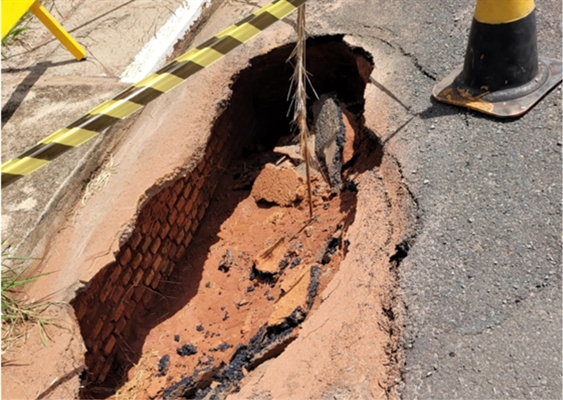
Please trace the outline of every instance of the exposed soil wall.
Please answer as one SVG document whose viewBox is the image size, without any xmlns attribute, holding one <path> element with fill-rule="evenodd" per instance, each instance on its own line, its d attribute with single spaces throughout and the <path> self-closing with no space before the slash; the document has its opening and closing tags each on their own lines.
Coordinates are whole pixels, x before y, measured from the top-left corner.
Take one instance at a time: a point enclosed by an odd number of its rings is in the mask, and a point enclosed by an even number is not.
<svg viewBox="0 0 563 400">
<path fill-rule="evenodd" d="M 154 195 L 143 204 L 130 237 L 122 244 L 114 262 L 104 267 L 75 298 L 73 304 L 87 350 L 86 357 L 87 372 L 82 377 L 83 389 L 82 396 L 106 397 L 114 392 L 119 383 L 140 357 L 139 349 L 132 349 L 128 346 L 137 339 L 138 330 L 156 297 L 167 297 L 163 288 L 196 235 L 218 181 L 233 159 L 246 154 L 273 147 L 281 136 L 287 135 L 290 130 L 289 124 L 287 96 L 292 68 L 286 61 L 292 49 L 290 44 L 254 60 L 250 67 L 241 73 L 232 86 L 233 93 L 228 106 L 216 120 L 203 157 L 191 172 L 170 182 L 153 191 Z M 307 63 L 313 85 L 318 93 L 336 93 L 339 99 L 360 117 L 363 109 L 363 91 L 372 68 L 370 58 L 357 49 L 352 49 L 342 42 L 340 36 L 310 40 Z"/>
</svg>

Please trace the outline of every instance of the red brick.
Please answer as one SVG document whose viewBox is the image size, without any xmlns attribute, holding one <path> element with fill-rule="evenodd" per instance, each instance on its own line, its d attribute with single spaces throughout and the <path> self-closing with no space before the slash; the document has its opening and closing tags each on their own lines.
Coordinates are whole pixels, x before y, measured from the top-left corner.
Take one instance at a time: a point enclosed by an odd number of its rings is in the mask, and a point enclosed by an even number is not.
<svg viewBox="0 0 563 400">
<path fill-rule="evenodd" d="M 216 141 L 212 140 L 207 143 L 207 145 L 206 150 L 204 155 L 204 159 L 208 162 L 205 164 L 209 165 L 211 160 L 212 160 L 212 157 L 215 150 L 215 142 Z"/>
<path fill-rule="evenodd" d="M 119 335 L 127 325 L 129 321 L 129 320 L 125 318 L 121 318 L 116 324 L 115 326 L 115 330 L 114 331 L 116 335 Z"/>
<path fill-rule="evenodd" d="M 112 335 L 107 339 L 103 349 L 104 354 L 109 355 L 113 349 L 117 341 L 116 337 Z"/>
<path fill-rule="evenodd" d="M 149 233 L 152 225 L 152 219 L 148 212 L 144 211 L 146 212 L 142 212 L 142 216 L 138 218 L 140 219 L 139 225 L 139 229 L 143 236 Z"/>
<path fill-rule="evenodd" d="M 178 246 L 174 243 L 170 241 L 169 249 L 167 253 L 168 258 L 175 260 L 173 259 L 175 259 L 178 248 Z"/>
<path fill-rule="evenodd" d="M 125 302 L 121 302 L 115 309 L 115 310 L 112 316 L 111 320 L 116 321 L 118 321 L 121 316 L 125 310 L 127 306 L 127 303 Z"/>
<path fill-rule="evenodd" d="M 105 302 L 111 293 L 113 289 L 113 285 L 107 283 L 103 288 L 100 294 L 99 299 L 102 303 L 106 303 Z"/>
<path fill-rule="evenodd" d="M 131 259 L 132 254 L 130 249 L 128 247 L 124 249 L 126 250 L 122 250 L 120 254 L 119 261 L 119 262 L 122 266 L 126 266 L 129 262 Z"/>
<path fill-rule="evenodd" d="M 142 253 L 146 253 L 152 241 L 151 237 L 150 236 L 146 236 L 143 240 L 140 246 L 140 250 Z M 158 222 L 157 223 L 158 225 Z"/>
<path fill-rule="evenodd" d="M 82 301 L 80 303 L 75 311 L 75 313 L 76 319 L 80 321 L 85 316 L 86 312 L 88 309 L 88 305 L 87 301 Z"/>
<path fill-rule="evenodd" d="M 104 366 L 100 372 L 99 376 L 97 380 L 99 383 L 104 382 L 110 369 L 112 365 L 112 364 L 111 360 L 107 360 Z"/>
<path fill-rule="evenodd" d="M 169 272 L 173 269 L 176 264 L 176 263 L 173 262 L 169 260 L 164 260 L 160 267 L 160 272 L 163 276 L 167 276 Z"/>
<path fill-rule="evenodd" d="M 136 249 L 142 238 L 141 234 L 140 234 L 139 230 L 135 229 L 130 239 L 129 240 L 129 244 L 132 250 Z"/>
<path fill-rule="evenodd" d="M 200 221 L 198 219 L 194 219 L 190 227 L 190 231 L 193 235 L 196 232 Z"/>
<path fill-rule="evenodd" d="M 88 292 L 91 293 L 98 293 L 101 289 L 102 285 L 104 281 L 104 274 L 100 274 L 96 275 L 97 276 L 89 281 L 89 285 Z"/>
<path fill-rule="evenodd" d="M 109 267 L 112 271 L 110 277 L 106 280 L 106 284 L 111 284 L 115 283 L 122 272 L 122 267 L 118 264 L 114 263 L 109 266 Z"/>
<path fill-rule="evenodd" d="M 203 175 L 206 179 L 212 170 L 213 164 L 214 163 L 208 162 L 205 168 L 204 167 Z"/>
<path fill-rule="evenodd" d="M 167 236 L 170 230 L 170 226 L 168 223 L 164 223 L 164 224 L 161 229 L 159 234 L 162 239 L 165 239 Z M 176 214 L 178 213 L 174 210 L 172 211 Z"/>
<path fill-rule="evenodd" d="M 127 284 L 130 280 L 132 276 L 133 272 L 130 268 L 128 268 L 124 270 L 122 275 L 121 277 L 121 281 L 123 284 Z"/>
<path fill-rule="evenodd" d="M 154 260 L 152 264 L 152 269 L 154 270 L 158 270 L 161 265 L 162 261 L 162 259 L 161 255 L 157 255 L 154 259 Z"/>
<path fill-rule="evenodd" d="M 192 208 L 191 208 L 189 213 L 188 216 L 189 221 L 193 222 L 197 215 L 198 209 L 200 203 L 199 199 L 196 199 L 196 200 L 193 204 Z"/>
<path fill-rule="evenodd" d="M 103 361 L 97 361 L 94 365 L 90 371 L 91 375 L 96 378 L 99 376 L 100 372 L 104 366 L 105 360 Z"/>
<path fill-rule="evenodd" d="M 173 240 L 175 240 L 179 230 L 178 226 L 175 223 L 171 228 L 169 233 L 169 237 Z"/>
<path fill-rule="evenodd" d="M 162 228 L 163 224 L 167 223 L 167 219 L 169 214 L 169 210 L 167 207 L 159 216 L 158 220 Z M 158 233 L 159 232 L 155 233 L 158 234 Z"/>
<path fill-rule="evenodd" d="M 198 211 L 197 218 L 200 222 L 202 220 L 204 215 L 205 215 L 205 210 L 206 212 L 207 205 L 202 203 L 198 208 Z"/>
<path fill-rule="evenodd" d="M 200 175 L 203 170 L 205 166 L 205 159 L 202 159 L 199 163 L 196 168 L 192 173 L 194 175 L 196 175 L 196 171 L 197 169 L 197 174 L 199 174 Z"/>
<path fill-rule="evenodd" d="M 185 185 L 183 179 L 178 179 L 174 184 L 172 188 L 172 189 L 175 194 L 179 194 L 182 190 Z"/>
<path fill-rule="evenodd" d="M 176 225 L 180 226 L 185 222 L 187 214 L 185 210 L 181 210 L 181 213 L 180 211 L 176 220 Z"/>
<path fill-rule="evenodd" d="M 142 298 L 147 288 L 143 285 L 141 285 L 137 287 L 134 292 L 132 298 L 135 303 L 138 303 Z"/>
<path fill-rule="evenodd" d="M 141 264 L 141 268 L 145 270 L 149 268 L 152 264 L 153 259 L 154 257 L 152 254 L 148 253 L 146 253 L 143 258 L 143 262 Z"/>
<path fill-rule="evenodd" d="M 190 173 L 190 175 L 185 178 L 183 187 L 181 189 L 181 193 L 182 197 L 188 198 L 187 197 L 193 188 L 193 178 Z"/>
<path fill-rule="evenodd" d="M 134 270 L 138 268 L 143 258 L 141 254 L 139 253 L 137 253 L 131 264 L 132 269 Z"/>
<path fill-rule="evenodd" d="M 175 258 L 177 261 L 181 260 L 184 256 L 185 255 L 186 247 L 183 245 L 179 245 L 177 250 L 176 253 Z"/>
<path fill-rule="evenodd" d="M 183 244 L 187 248 L 191 242 L 192 238 L 193 238 L 193 234 L 190 232 L 185 235 L 182 245 Z"/>
<path fill-rule="evenodd" d="M 183 229 L 180 229 L 178 233 L 175 237 L 175 241 L 178 245 L 182 244 L 183 239 L 185 235 L 185 233 Z"/>
<path fill-rule="evenodd" d="M 149 286 L 150 285 L 155 274 L 155 271 L 151 269 L 150 269 L 147 274 L 144 281 L 145 285 Z"/>
<path fill-rule="evenodd" d="M 99 354 L 99 350 L 100 350 L 103 344 L 103 342 L 100 338 L 99 340 L 96 340 L 91 349 L 91 352 L 94 354 Z"/>
<path fill-rule="evenodd" d="M 154 289 L 156 289 L 158 286 L 162 277 L 161 273 L 159 273 L 157 272 L 152 280 L 151 284 L 149 285 Z"/>
<path fill-rule="evenodd" d="M 178 194 L 174 192 L 173 188 L 168 188 L 167 191 L 167 195 L 165 201 L 166 204 L 168 209 L 172 208 L 176 202 L 177 200 Z"/>
<path fill-rule="evenodd" d="M 172 244 L 172 241 L 168 239 L 165 240 L 164 239 L 160 247 L 160 254 L 165 255 L 167 255 L 169 251 Z"/>
<path fill-rule="evenodd" d="M 135 287 L 141 282 L 143 275 L 145 271 L 142 269 L 138 269 L 140 270 L 137 270 L 136 274 L 133 279 L 132 283 Z"/>
<path fill-rule="evenodd" d="M 104 324 L 104 320 L 100 319 L 96 322 L 96 324 L 94 328 L 91 333 L 91 337 L 96 338 L 100 332 Z"/>
<path fill-rule="evenodd" d="M 100 339 L 101 341 L 105 341 L 106 339 L 114 329 L 114 325 L 111 323 L 107 323 L 104 327 L 101 332 Z"/>
<path fill-rule="evenodd" d="M 179 196 L 177 201 L 174 207 L 176 210 L 181 211 L 182 211 L 184 206 L 186 202 L 186 200 L 183 196 Z"/>
<path fill-rule="evenodd" d="M 153 225 L 151 227 L 151 233 L 153 228 L 156 221 L 159 221 L 164 219 L 168 213 L 168 211 L 167 206 L 163 203 L 159 202 L 155 202 L 151 204 L 151 217 Z"/>
<path fill-rule="evenodd" d="M 167 219 L 169 224 L 174 224 L 176 220 L 178 215 L 178 211 L 175 209 L 171 209 L 171 210 L 168 215 L 168 219 Z M 161 233 L 161 237 L 165 237 L 162 235 Z"/>
<path fill-rule="evenodd" d="M 194 187 L 187 198 L 185 208 L 186 211 L 191 211 L 195 203 L 198 196 L 199 190 L 196 190 Z"/>
<path fill-rule="evenodd" d="M 157 234 L 161 226 L 159 221 L 157 220 L 158 221 L 154 221 L 153 225 L 152 225 L 150 233 L 151 237 L 156 237 Z"/>
<path fill-rule="evenodd" d="M 126 307 L 123 313 L 123 318 L 131 319 L 131 315 L 132 317 L 134 310 L 135 312 L 135 304 L 130 302 L 124 302 L 126 305 Z"/>
<path fill-rule="evenodd" d="M 176 265 L 176 263 L 171 261 L 165 261 L 160 268 L 160 273 L 164 278 L 164 276 L 168 277 Z"/>
<path fill-rule="evenodd" d="M 168 187 L 165 187 L 161 189 L 160 192 L 155 195 L 155 201 L 162 204 L 166 204 L 168 201 L 170 195 L 170 191 Z"/>
<path fill-rule="evenodd" d="M 199 178 L 195 186 L 198 193 L 203 186 L 206 180 L 204 176 L 203 176 Z"/>
<path fill-rule="evenodd" d="M 150 246 L 150 251 L 154 254 L 156 254 L 158 251 L 160 247 L 161 243 L 161 239 L 158 237 L 156 237 L 153 241 L 151 247 Z"/>
<path fill-rule="evenodd" d="M 129 285 L 122 299 L 122 301 L 129 301 L 131 298 L 133 294 L 135 289 L 134 287 Z"/>
<path fill-rule="evenodd" d="M 111 297 L 111 298 L 116 304 L 119 303 L 120 298 L 124 291 L 124 290 L 123 286 L 116 286 Z"/>
</svg>

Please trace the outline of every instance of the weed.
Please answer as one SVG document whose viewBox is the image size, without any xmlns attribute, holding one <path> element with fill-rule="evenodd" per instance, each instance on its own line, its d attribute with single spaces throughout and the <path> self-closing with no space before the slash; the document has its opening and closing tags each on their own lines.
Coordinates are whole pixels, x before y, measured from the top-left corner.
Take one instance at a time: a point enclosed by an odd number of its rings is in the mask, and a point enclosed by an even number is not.
<svg viewBox="0 0 563 400">
<path fill-rule="evenodd" d="M 59 326 L 55 321 L 43 315 L 44 311 L 53 303 L 41 299 L 37 301 L 33 300 L 27 300 L 25 297 L 24 288 L 28 285 L 46 274 L 30 275 L 26 274 L 28 267 L 25 262 L 34 258 L 16 257 L 8 254 L 9 246 L 4 247 L 5 240 L 1 242 L 3 248 L 2 252 L 1 301 L 2 339 L 2 355 L 20 338 L 25 335 L 25 328 L 27 323 L 32 323 L 38 325 L 41 342 L 46 346 L 47 342 L 50 338 L 46 330 L 46 325 L 55 325 Z"/>
<path fill-rule="evenodd" d="M 15 24 L 1 41 L 2 53 L 1 51 L 2 60 L 8 59 L 4 52 L 5 48 L 19 42 L 21 42 L 26 33 L 29 28 L 26 26 L 31 14 L 27 11 L 22 18 L 20 18 L 16 24 Z"/>
</svg>

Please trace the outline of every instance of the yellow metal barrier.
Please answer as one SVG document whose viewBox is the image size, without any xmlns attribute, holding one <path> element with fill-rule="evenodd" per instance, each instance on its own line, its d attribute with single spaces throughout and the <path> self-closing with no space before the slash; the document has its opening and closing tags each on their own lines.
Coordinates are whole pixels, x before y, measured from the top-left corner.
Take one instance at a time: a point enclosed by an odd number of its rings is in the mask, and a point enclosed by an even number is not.
<svg viewBox="0 0 563 400">
<path fill-rule="evenodd" d="M 275 0 L 196 47 L 181 55 L 167 65 L 136 83 L 113 98 L 104 102 L 67 126 L 56 131 L 16 157 L 1 165 L 1 184 L 2 188 L 43 167 L 55 158 L 87 141 L 118 121 L 123 120 L 158 97 L 171 90 L 199 71 L 209 66 L 240 45 L 246 42 L 274 23 L 286 17 L 308 0 Z"/>
<path fill-rule="evenodd" d="M 1 8 L 2 12 L 2 37 L 3 39 L 23 16 L 27 10 L 31 11 L 67 49 L 77 60 L 81 60 L 85 57 L 86 52 L 41 4 L 36 0 L 2 0 Z"/>
</svg>

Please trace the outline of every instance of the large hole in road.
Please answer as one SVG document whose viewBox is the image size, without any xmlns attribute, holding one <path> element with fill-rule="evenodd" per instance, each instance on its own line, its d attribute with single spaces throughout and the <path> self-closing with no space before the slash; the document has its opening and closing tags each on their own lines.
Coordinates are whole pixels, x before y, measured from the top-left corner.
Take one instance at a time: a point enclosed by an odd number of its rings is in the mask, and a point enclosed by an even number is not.
<svg viewBox="0 0 563 400">
<path fill-rule="evenodd" d="M 318 306 L 317 294 L 323 290 L 338 270 L 347 250 L 346 230 L 355 220 L 357 190 L 353 177 L 380 166 L 384 153 L 374 134 L 363 127 L 364 91 L 373 67 L 371 57 L 361 49 L 349 47 L 339 36 L 313 38 L 308 42 L 307 67 L 315 93 L 331 95 L 341 107 L 340 116 L 347 144 L 342 162 L 342 190 L 334 192 L 319 174 L 313 179 L 315 218 L 309 221 L 304 181 L 297 168 L 276 166 L 284 156 L 272 150 L 294 133 L 288 113 L 288 95 L 292 66 L 286 62 L 294 45 L 284 46 L 252 60 L 250 66 L 233 79 L 232 96 L 215 121 L 204 156 L 191 172 L 159 188 L 140 210 L 132 234 L 121 246 L 115 262 L 103 268 L 73 302 L 86 348 L 86 369 L 81 376 L 81 398 L 151 398 L 155 396 L 197 398 L 236 390 L 240 379 L 263 362 L 278 355 L 297 337 L 297 328 Z M 281 187 L 290 195 L 275 193 L 273 199 L 266 192 Z M 309 108 L 315 103 L 315 94 L 310 90 Z M 262 179 L 261 189 L 256 188 L 257 179 Z"/>
</svg>

